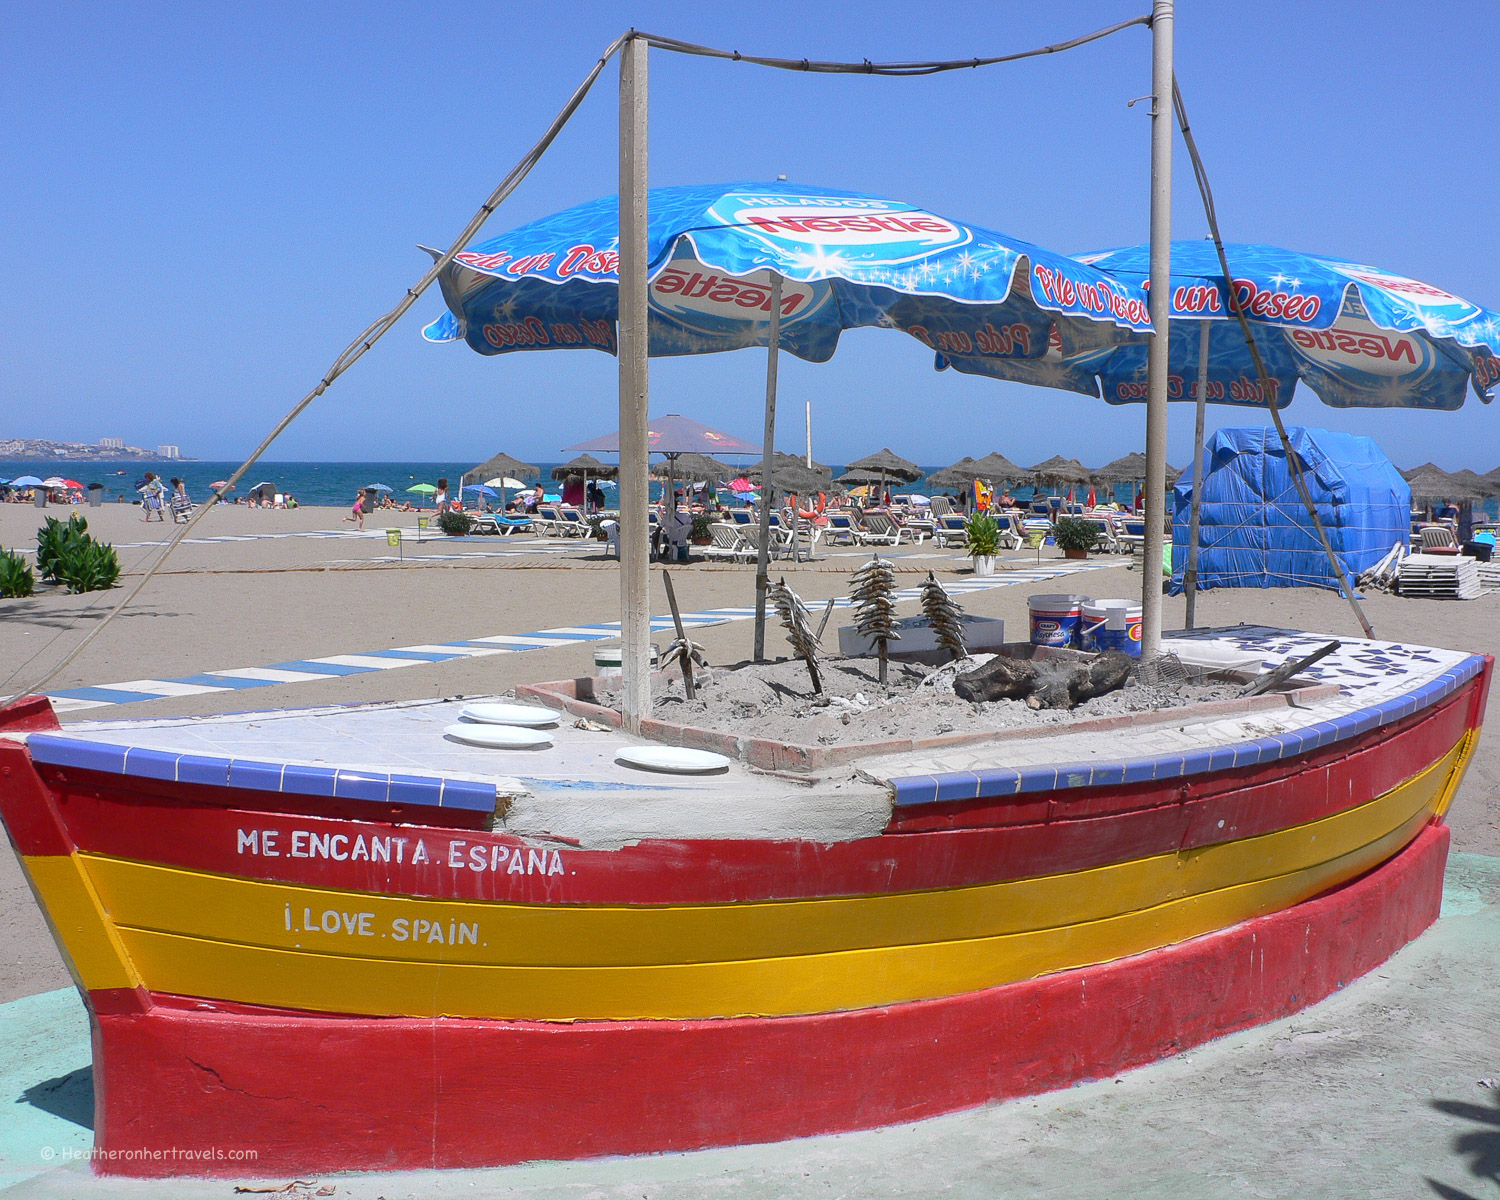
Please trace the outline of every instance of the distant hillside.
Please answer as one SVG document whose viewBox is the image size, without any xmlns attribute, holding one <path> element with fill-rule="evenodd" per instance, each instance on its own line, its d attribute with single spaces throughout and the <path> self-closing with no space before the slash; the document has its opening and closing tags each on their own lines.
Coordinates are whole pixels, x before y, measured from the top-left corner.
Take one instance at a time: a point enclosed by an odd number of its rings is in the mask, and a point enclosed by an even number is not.
<svg viewBox="0 0 1500 1200">
<path fill-rule="evenodd" d="M 29 438 L 10 439 L 0 438 L 0 460 L 33 462 L 39 460 L 76 461 L 173 461 L 184 458 L 176 453 L 168 453 L 120 444 L 105 445 Z"/>
</svg>

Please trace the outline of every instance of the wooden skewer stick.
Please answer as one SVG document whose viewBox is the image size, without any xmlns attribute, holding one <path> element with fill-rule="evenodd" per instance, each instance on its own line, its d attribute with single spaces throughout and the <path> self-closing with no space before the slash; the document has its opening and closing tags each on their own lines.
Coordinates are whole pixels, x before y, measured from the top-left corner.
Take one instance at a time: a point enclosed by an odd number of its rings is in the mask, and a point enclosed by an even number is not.
<svg viewBox="0 0 1500 1200">
<path fill-rule="evenodd" d="M 684 686 L 684 692 L 687 699 L 691 700 L 696 698 L 696 691 L 693 679 L 691 650 L 682 621 L 669 571 L 663 571 L 663 578 L 667 597 L 677 637 L 685 649 L 680 660 Z"/>
<path fill-rule="evenodd" d="M 820 642 L 833 611 L 836 603 L 836 598 L 830 598 L 827 603 L 823 614 L 815 637 L 815 641 Z"/>
<path fill-rule="evenodd" d="M 1264 674 L 1245 688 L 1241 694 L 1246 697 L 1259 695 L 1284 682 L 1329 654 L 1339 649 L 1342 644 L 1337 641 L 1331 641 L 1305 657 L 1290 661 Z"/>
</svg>

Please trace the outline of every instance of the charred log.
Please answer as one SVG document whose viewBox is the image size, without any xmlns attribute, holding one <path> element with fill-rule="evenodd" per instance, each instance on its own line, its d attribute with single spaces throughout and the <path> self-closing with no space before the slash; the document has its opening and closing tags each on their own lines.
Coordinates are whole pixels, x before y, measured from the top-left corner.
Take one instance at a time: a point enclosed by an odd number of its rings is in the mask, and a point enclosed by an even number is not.
<svg viewBox="0 0 1500 1200">
<path fill-rule="evenodd" d="M 1056 659 L 1022 660 L 998 656 L 985 666 L 955 678 L 954 691 L 960 698 L 974 702 L 991 702 L 1003 699 L 1024 699 L 1031 708 L 1072 709 L 1082 702 L 1123 687 L 1137 660 L 1118 652 L 1108 650 L 1085 662 Z"/>
</svg>

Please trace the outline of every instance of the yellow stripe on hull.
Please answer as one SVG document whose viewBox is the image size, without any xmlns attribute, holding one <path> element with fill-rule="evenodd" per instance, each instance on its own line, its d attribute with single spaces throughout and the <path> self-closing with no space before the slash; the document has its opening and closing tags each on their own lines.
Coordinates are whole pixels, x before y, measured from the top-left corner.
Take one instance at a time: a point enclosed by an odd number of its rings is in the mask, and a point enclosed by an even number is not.
<svg viewBox="0 0 1500 1200">
<path fill-rule="evenodd" d="M 549 906 L 408 899 L 233 878 L 81 855 L 118 930 L 124 949 L 152 990 L 303 1009 L 381 1015 L 559 1019 L 681 1018 L 821 1012 L 953 994 L 1140 953 L 1289 906 L 1356 876 L 1390 857 L 1448 802 L 1474 743 L 1470 732 L 1439 763 L 1370 803 L 1303 826 L 1213 846 L 1061 875 L 931 892 L 706 906 Z M 338 919 L 338 933 L 318 929 L 328 913 Z"/>
<path fill-rule="evenodd" d="M 1432 809 L 1462 747 L 1457 747 L 1431 769 L 1368 804 L 1302 827 L 1197 849 L 1051 876 L 935 891 L 733 904 L 636 906 L 558 905 L 422 900 L 240 879 L 88 855 L 88 868 L 115 921 L 124 928 L 272 948 L 359 957 L 506 966 L 595 967 L 689 964 L 820 954 L 885 946 L 966 940 L 1086 923 L 1235 884 L 1295 873 L 1360 848 L 1423 809 Z M 412 942 L 410 922 L 419 918 L 439 928 L 441 940 Z M 393 925 L 404 917 L 409 925 L 399 953 L 392 942 Z M 328 912 L 343 917 L 336 932 L 322 933 L 319 919 Z M 367 933 L 351 927 L 346 918 L 362 912 Z"/>
<path fill-rule="evenodd" d="M 132 967 L 115 922 L 105 912 L 91 880 L 93 864 L 83 856 L 77 855 L 29 856 L 23 859 L 28 876 L 78 983 L 86 990 L 133 989 L 142 985 Z"/>
</svg>

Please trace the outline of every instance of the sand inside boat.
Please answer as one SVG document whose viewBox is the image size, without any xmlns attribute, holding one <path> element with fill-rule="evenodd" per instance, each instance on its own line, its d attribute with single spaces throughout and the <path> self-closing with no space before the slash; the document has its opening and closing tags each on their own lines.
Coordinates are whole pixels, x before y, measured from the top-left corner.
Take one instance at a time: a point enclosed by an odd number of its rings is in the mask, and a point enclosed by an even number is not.
<svg viewBox="0 0 1500 1200">
<path fill-rule="evenodd" d="M 953 694 L 953 678 L 991 660 L 992 655 L 981 655 L 939 667 L 891 661 L 886 686 L 879 684 L 877 661 L 869 658 L 829 658 L 822 663 L 823 697 L 814 694 L 805 663 L 794 658 L 724 669 L 696 670 L 697 698 L 688 700 L 675 669 L 655 687 L 653 716 L 666 721 L 770 740 L 825 746 L 877 742 L 894 737 L 913 738 L 1071 724 L 1086 719 L 1179 708 L 1238 696 L 1242 686 L 1226 682 L 1142 683 L 1134 675 L 1123 689 L 1084 702 L 1071 711 L 1031 708 L 1021 699 L 974 704 Z"/>
</svg>

